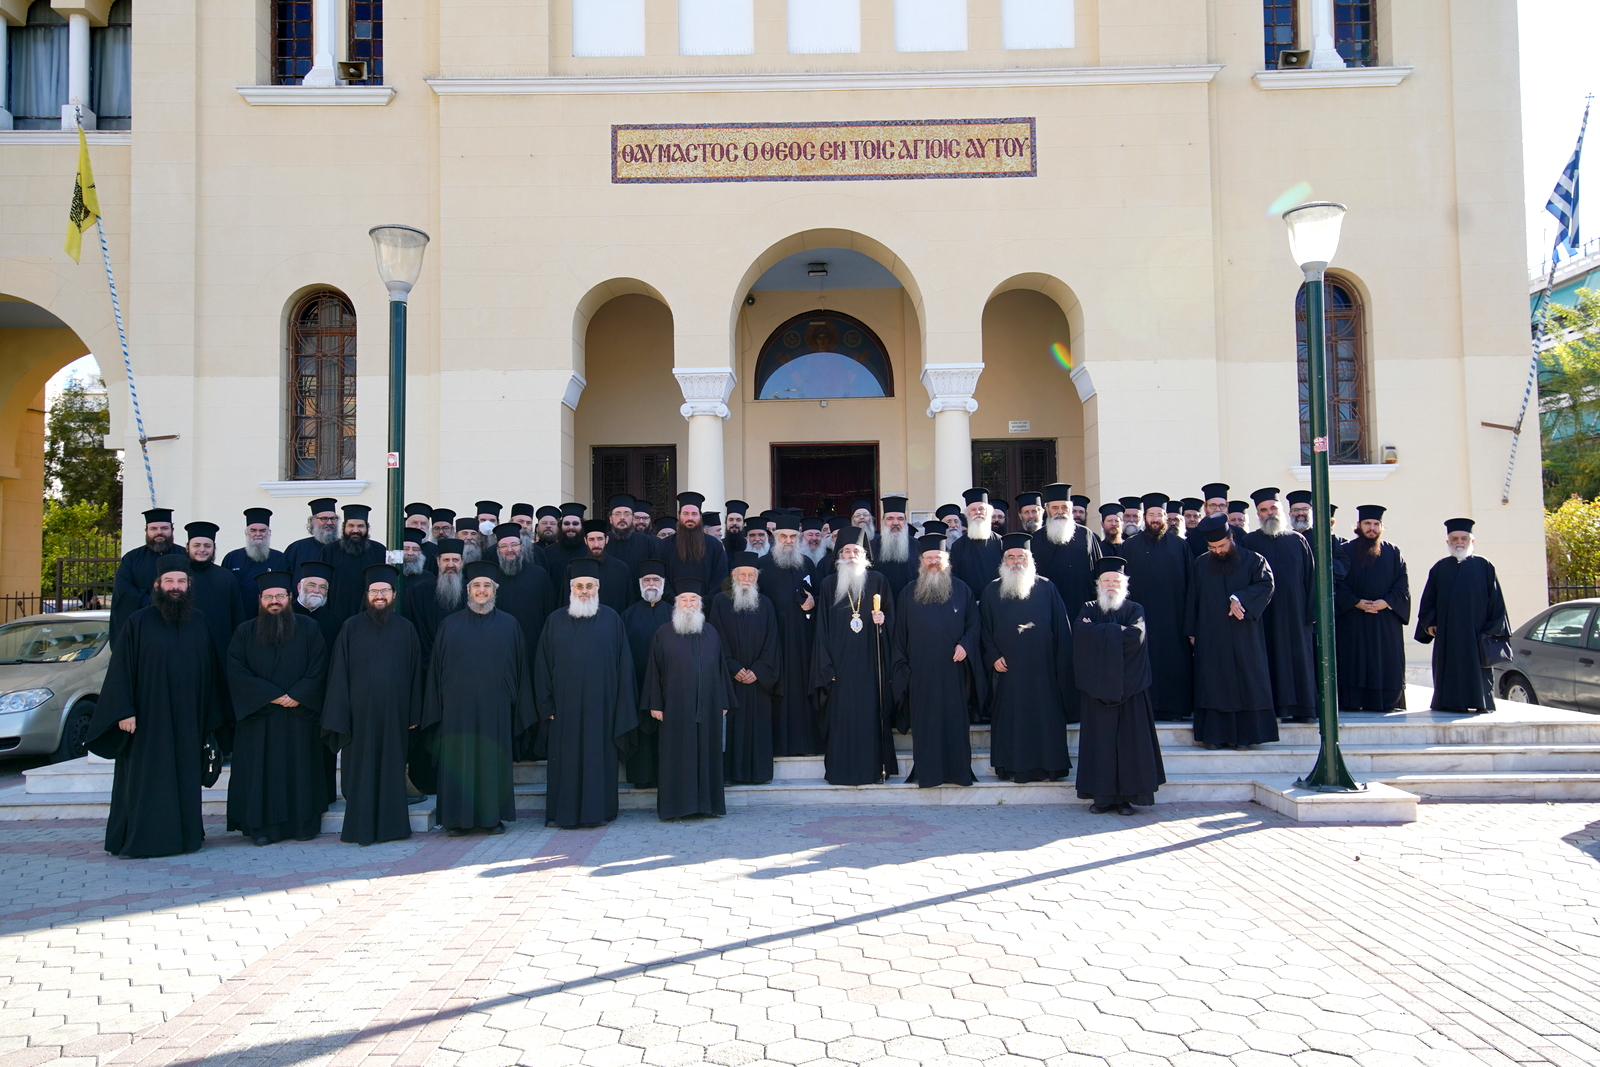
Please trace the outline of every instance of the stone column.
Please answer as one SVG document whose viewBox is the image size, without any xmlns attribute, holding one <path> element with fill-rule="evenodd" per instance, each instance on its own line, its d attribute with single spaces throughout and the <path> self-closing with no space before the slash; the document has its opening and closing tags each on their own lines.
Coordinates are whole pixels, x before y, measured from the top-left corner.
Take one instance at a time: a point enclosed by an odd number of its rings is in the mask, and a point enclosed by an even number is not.
<svg viewBox="0 0 1600 1067">
<path fill-rule="evenodd" d="M 1310 0 L 1311 16 L 1311 70 L 1344 69 L 1347 65 L 1336 49 L 1334 34 L 1334 0 Z"/>
<path fill-rule="evenodd" d="M 338 84 L 335 63 L 335 41 L 337 22 L 336 0 L 313 0 L 312 15 L 313 47 L 313 66 L 302 80 L 302 85 L 326 87 Z"/>
<path fill-rule="evenodd" d="M 95 115 L 89 107 L 90 97 L 90 21 L 88 15 L 80 10 L 66 12 L 68 23 L 68 102 L 63 105 L 61 127 L 65 130 L 75 130 L 80 121 L 86 130 L 95 130 Z"/>
<path fill-rule="evenodd" d="M 673 372 L 679 384 L 684 400 L 679 412 L 689 422 L 688 455 L 679 478 L 679 490 L 703 493 L 715 511 L 725 498 L 723 423 L 730 415 L 727 402 L 736 383 L 735 373 L 730 367 L 702 367 L 698 368 L 675 368 Z"/>
<path fill-rule="evenodd" d="M 935 420 L 934 475 L 935 498 L 930 504 L 935 507 L 947 503 L 959 503 L 963 492 L 972 484 L 970 415 L 979 407 L 973 396 L 984 363 L 927 364 L 920 377 L 931 398 L 927 414 Z"/>
</svg>

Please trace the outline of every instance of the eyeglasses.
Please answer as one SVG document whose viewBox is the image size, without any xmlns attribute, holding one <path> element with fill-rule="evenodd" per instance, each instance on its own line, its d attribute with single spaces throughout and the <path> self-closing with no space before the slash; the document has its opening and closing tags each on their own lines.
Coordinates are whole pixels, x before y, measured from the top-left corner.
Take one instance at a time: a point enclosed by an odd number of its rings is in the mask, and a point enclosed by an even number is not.
<svg viewBox="0 0 1600 1067">
<path fill-rule="evenodd" d="M 290 599 L 289 595 L 285 593 L 277 594 L 262 594 L 260 598 L 262 601 L 273 602 L 285 602 Z"/>
</svg>

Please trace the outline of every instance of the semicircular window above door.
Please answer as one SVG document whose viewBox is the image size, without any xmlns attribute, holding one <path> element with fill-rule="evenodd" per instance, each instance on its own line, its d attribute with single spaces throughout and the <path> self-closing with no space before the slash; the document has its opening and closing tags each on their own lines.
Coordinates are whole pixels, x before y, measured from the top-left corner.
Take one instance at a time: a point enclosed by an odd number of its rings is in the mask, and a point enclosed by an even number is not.
<svg viewBox="0 0 1600 1067">
<path fill-rule="evenodd" d="M 762 348 L 755 373 L 755 398 L 761 400 L 859 398 L 892 397 L 893 391 L 891 366 L 881 341 L 870 328 L 858 320 L 838 312 L 817 310 L 793 317 L 773 331 Z"/>
</svg>

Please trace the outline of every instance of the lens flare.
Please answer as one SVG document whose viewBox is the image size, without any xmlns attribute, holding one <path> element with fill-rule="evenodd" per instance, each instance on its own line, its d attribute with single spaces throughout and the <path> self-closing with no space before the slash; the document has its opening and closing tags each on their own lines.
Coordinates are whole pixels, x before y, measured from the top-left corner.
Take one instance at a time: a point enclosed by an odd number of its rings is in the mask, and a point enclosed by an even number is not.
<svg viewBox="0 0 1600 1067">
<path fill-rule="evenodd" d="M 1313 190 L 1309 183 L 1301 181 L 1296 183 L 1272 201 L 1266 212 L 1267 216 L 1274 217 L 1306 201 L 1311 197 Z"/>
<path fill-rule="evenodd" d="M 1053 357 L 1064 369 L 1071 371 L 1074 366 L 1071 355 L 1066 346 L 1059 342 L 1051 343 L 1050 350 Z"/>
</svg>

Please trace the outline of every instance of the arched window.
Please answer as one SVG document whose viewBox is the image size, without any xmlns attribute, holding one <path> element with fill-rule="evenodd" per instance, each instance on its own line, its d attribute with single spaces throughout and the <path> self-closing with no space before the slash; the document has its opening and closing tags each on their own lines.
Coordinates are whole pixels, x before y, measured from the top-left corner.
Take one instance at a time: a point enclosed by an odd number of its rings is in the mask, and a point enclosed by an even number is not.
<svg viewBox="0 0 1600 1067">
<path fill-rule="evenodd" d="M 1325 283 L 1326 348 L 1329 372 L 1327 378 L 1330 409 L 1329 461 L 1335 464 L 1363 464 L 1368 462 L 1365 391 L 1366 386 L 1363 309 L 1354 287 L 1331 276 Z M 1297 357 L 1300 419 L 1301 464 L 1310 464 L 1311 455 L 1309 365 L 1306 336 L 1305 290 L 1302 285 L 1296 304 Z"/>
<path fill-rule="evenodd" d="M 36 0 L 28 7 L 26 23 L 8 32 L 8 56 L 9 82 L 7 98 L 15 130 L 61 129 L 62 107 L 68 102 L 68 20 L 52 9 L 48 0 Z"/>
<path fill-rule="evenodd" d="M 93 27 L 90 32 L 91 62 L 90 109 L 96 114 L 96 128 L 103 130 L 131 130 L 131 0 L 116 0 L 109 9 L 108 24 L 104 27 Z"/>
<path fill-rule="evenodd" d="M 758 359 L 755 376 L 755 399 L 818 399 L 893 396 L 891 365 L 879 337 L 862 322 L 839 312 L 817 310 L 794 317 L 776 328 L 764 345 Z"/>
<path fill-rule="evenodd" d="M 312 480 L 355 478 L 356 416 L 356 317 L 348 300 L 338 292 L 327 290 L 306 295 L 293 309 L 288 330 L 289 478 Z"/>
</svg>

